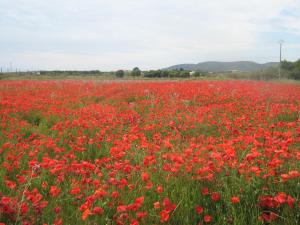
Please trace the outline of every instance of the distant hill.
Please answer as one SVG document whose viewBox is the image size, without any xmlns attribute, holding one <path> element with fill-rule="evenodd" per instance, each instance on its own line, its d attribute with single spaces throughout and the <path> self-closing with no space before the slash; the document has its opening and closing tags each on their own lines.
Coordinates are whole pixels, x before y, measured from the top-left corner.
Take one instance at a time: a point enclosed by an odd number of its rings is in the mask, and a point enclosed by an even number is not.
<svg viewBox="0 0 300 225">
<path fill-rule="evenodd" d="M 227 62 L 207 61 L 209 62 L 204 62 L 196 64 L 182 64 L 176 65 L 166 68 L 162 69 L 165 70 L 181 70 L 179 69 L 195 71 L 212 72 L 217 72 L 234 71 L 234 70 L 246 72 L 249 71 L 249 72 L 263 70 L 272 67 L 277 67 L 279 63 L 275 62 L 270 62 L 262 64 L 250 61 L 241 61 L 231 62 Z"/>
</svg>

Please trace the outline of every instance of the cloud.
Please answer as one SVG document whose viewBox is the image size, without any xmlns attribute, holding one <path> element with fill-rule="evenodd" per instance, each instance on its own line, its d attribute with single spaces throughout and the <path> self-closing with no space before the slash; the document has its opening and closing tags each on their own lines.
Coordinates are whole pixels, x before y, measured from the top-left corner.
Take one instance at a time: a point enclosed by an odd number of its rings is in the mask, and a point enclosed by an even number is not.
<svg viewBox="0 0 300 225">
<path fill-rule="evenodd" d="M 228 0 L 212 0 L 208 1 L 200 0 L 160 0 L 112 0 L 108 1 L 100 0 L 68 0 L 64 1 L 54 0 L 50 1 L 30 0 L 1 0 L 0 5 L 0 26 L 2 30 L 2 35 L 0 43 L 0 65 L 7 65 L 10 60 L 23 67 L 37 66 L 41 68 L 66 69 L 79 68 L 98 68 L 104 70 L 123 68 L 130 68 L 136 65 L 146 69 L 151 68 L 158 68 L 177 63 L 196 62 L 208 60 L 248 60 L 266 61 L 276 59 L 277 41 L 283 36 L 293 37 L 293 44 L 297 44 L 300 36 L 300 4 L 298 0 L 254 0 L 250 1 Z M 298 55 L 292 50 L 288 50 L 290 57 L 294 60 Z M 59 63 L 54 59 L 60 58 Z"/>
</svg>

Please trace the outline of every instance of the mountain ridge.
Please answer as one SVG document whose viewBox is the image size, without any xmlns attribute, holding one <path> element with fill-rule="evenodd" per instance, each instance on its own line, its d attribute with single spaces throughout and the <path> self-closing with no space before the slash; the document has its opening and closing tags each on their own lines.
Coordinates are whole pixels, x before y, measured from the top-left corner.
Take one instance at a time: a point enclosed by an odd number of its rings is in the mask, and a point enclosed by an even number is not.
<svg viewBox="0 0 300 225">
<path fill-rule="evenodd" d="M 196 71 L 211 72 L 218 72 L 235 71 L 250 72 L 263 70 L 272 67 L 277 67 L 279 63 L 277 62 L 258 63 L 251 61 L 234 61 L 230 62 L 212 61 L 205 61 L 207 62 L 202 62 L 195 64 L 179 64 L 168 67 L 163 69 L 164 70 L 181 70 L 179 69 L 186 70 Z"/>
</svg>

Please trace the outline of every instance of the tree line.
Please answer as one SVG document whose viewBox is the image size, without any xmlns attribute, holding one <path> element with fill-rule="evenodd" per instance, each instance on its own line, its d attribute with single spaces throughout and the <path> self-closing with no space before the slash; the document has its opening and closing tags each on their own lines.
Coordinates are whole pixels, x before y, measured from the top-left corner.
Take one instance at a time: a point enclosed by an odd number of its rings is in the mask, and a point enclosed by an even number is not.
<svg viewBox="0 0 300 225">
<path fill-rule="evenodd" d="M 267 80 L 282 78 L 289 79 L 293 79 L 300 80 L 300 59 L 294 62 L 285 60 L 281 62 L 280 66 L 275 67 L 271 67 L 263 70 L 252 72 L 242 72 L 238 71 L 234 72 L 230 72 L 226 71 L 222 72 L 214 73 L 199 71 L 192 71 L 180 69 L 176 70 L 156 70 L 142 71 L 136 66 L 132 71 L 128 71 L 124 72 L 123 70 L 119 70 L 114 73 L 118 77 L 124 77 L 124 75 L 137 77 L 141 76 L 149 78 L 175 78 L 202 77 L 206 77 L 223 76 L 224 78 L 241 79 Z"/>
<path fill-rule="evenodd" d="M 299 80 L 300 80 L 300 59 L 296 60 L 298 61 L 292 62 L 286 60 L 282 61 L 281 65 L 282 71 L 283 69 L 283 74 L 288 78 Z"/>
<path fill-rule="evenodd" d="M 270 80 L 280 78 L 300 80 L 300 59 L 294 62 L 285 60 L 281 62 L 280 66 L 272 67 L 260 71 L 250 72 L 240 72 L 242 71 L 231 72 L 227 71 L 215 73 L 200 71 L 191 71 L 182 69 L 172 70 L 153 70 L 143 71 L 136 67 L 131 70 L 121 70 L 106 72 L 101 71 L 97 70 L 83 71 L 58 71 L 60 70 L 52 71 L 43 71 L 23 72 L 19 72 L 14 75 L 33 75 L 56 76 L 115 76 L 119 78 L 131 76 L 132 77 L 159 78 L 178 78 L 201 77 L 216 77 L 236 79 Z M 0 73 L 0 79 L 4 79 L 6 75 L 12 75 L 10 74 Z"/>
<path fill-rule="evenodd" d="M 176 77 L 181 78 L 185 78 L 193 76 L 195 77 L 204 76 L 205 74 L 204 72 L 196 71 L 189 71 L 181 69 L 177 70 L 157 70 L 141 71 L 138 67 L 134 67 L 132 71 L 126 72 L 123 70 L 117 70 L 115 73 L 116 76 L 122 78 L 120 77 L 124 77 L 126 75 L 137 77 L 141 76 L 149 78 L 174 78 Z"/>
</svg>

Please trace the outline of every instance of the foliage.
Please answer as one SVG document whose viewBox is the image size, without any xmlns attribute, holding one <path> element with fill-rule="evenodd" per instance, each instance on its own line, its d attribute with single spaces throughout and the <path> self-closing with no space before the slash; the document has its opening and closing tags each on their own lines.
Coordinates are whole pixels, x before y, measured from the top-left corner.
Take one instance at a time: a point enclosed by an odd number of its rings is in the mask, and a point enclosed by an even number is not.
<svg viewBox="0 0 300 225">
<path fill-rule="evenodd" d="M 125 72 L 122 70 L 117 70 L 115 74 L 117 78 L 118 77 L 120 78 L 123 77 L 124 77 Z"/>
<path fill-rule="evenodd" d="M 194 77 L 200 77 L 202 75 L 200 71 L 194 71 L 193 74 Z"/>
<path fill-rule="evenodd" d="M 300 79 L 300 59 L 294 62 L 291 62 L 284 60 L 281 65 L 282 69 L 287 73 L 290 78 L 298 80 Z"/>
<path fill-rule="evenodd" d="M 167 77 L 172 78 L 186 78 L 190 77 L 190 71 L 180 70 L 169 70 L 171 71 L 165 70 L 149 70 L 151 71 L 146 71 L 144 74 L 145 77 L 154 78 L 163 78 Z"/>
<path fill-rule="evenodd" d="M 141 75 L 141 70 L 137 67 L 133 68 L 133 69 L 131 73 L 131 75 L 136 77 Z"/>
<path fill-rule="evenodd" d="M 72 71 L 70 70 L 66 71 L 62 71 L 57 70 L 53 71 L 47 71 L 31 72 L 34 73 L 37 75 L 41 75 L 56 76 L 77 76 L 94 75 L 102 75 L 102 72 L 98 70 L 82 71 Z"/>
</svg>

